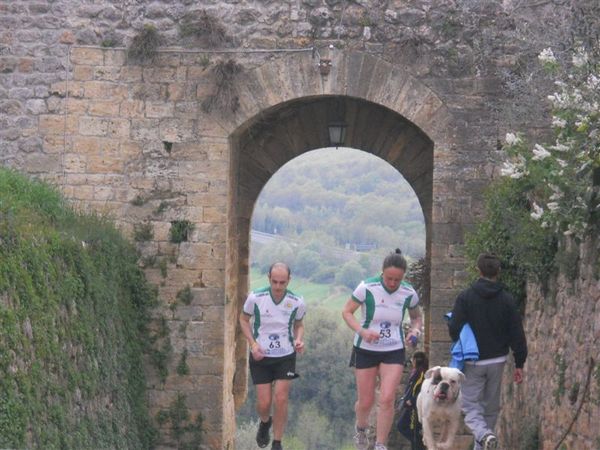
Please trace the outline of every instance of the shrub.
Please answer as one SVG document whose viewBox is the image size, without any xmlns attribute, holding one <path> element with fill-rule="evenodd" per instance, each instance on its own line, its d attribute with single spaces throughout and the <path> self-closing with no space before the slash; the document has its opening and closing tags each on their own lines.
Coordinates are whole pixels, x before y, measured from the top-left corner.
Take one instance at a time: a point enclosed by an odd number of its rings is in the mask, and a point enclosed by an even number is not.
<svg viewBox="0 0 600 450">
<path fill-rule="evenodd" d="M 336 274 L 335 279 L 336 283 L 347 287 L 353 289 L 358 285 L 364 276 L 364 270 L 358 262 L 354 261 L 348 261 L 341 267 L 340 271 Z"/>
<path fill-rule="evenodd" d="M 151 240 L 154 236 L 153 225 L 149 222 L 143 222 L 145 223 L 134 224 L 134 240 L 138 242 L 142 242 Z"/>
<path fill-rule="evenodd" d="M 215 110 L 222 113 L 233 113 L 237 111 L 240 105 L 238 92 L 235 84 L 238 76 L 242 71 L 242 66 L 234 61 L 230 59 L 227 61 L 220 61 L 216 63 L 213 69 L 216 86 L 215 92 L 202 102 L 202 108 L 207 114 Z"/>
<path fill-rule="evenodd" d="M 146 62 L 154 59 L 157 53 L 157 50 L 162 40 L 156 28 L 152 25 L 146 24 L 138 34 L 134 37 L 128 50 L 128 57 L 135 62 Z"/>
<path fill-rule="evenodd" d="M 147 413 L 146 386 L 142 357 L 149 349 L 147 327 L 150 307 L 155 304 L 156 294 L 138 266 L 136 250 L 102 217 L 74 213 L 56 191 L 42 183 L 30 181 L 15 172 L 0 170 L 0 448 L 152 448 L 156 434 Z M 109 409 L 105 404 L 107 398 L 111 403 Z"/>
<path fill-rule="evenodd" d="M 309 278 L 320 269 L 320 255 L 316 252 L 311 250 L 303 249 L 297 255 L 295 261 L 294 269 L 294 273 L 300 276 L 305 278 Z"/>
<path fill-rule="evenodd" d="M 185 15 L 182 20 L 179 27 L 179 33 L 182 38 L 191 38 L 199 44 L 210 48 L 219 47 L 232 41 L 228 36 L 224 27 L 216 18 L 208 14 L 205 10 L 191 12 Z"/>
<path fill-rule="evenodd" d="M 503 262 L 503 280 L 518 299 L 525 299 L 525 283 L 529 278 L 544 284 L 548 276 L 559 266 L 571 279 L 577 275 L 573 267 L 577 260 L 577 250 L 557 251 L 564 246 L 565 235 L 576 244 L 587 237 L 597 235 L 600 213 L 600 72 L 600 61 L 579 46 L 571 56 L 571 65 L 562 66 L 551 49 L 545 49 L 538 57 L 549 74 L 558 78 L 555 84 L 559 90 L 548 97 L 553 107 L 552 127 L 555 137 L 555 143 L 530 145 L 521 134 L 507 133 L 504 147 L 509 157 L 501 171 L 503 178 L 492 185 L 486 196 L 486 218 L 467 239 L 467 256 L 474 262 L 479 251 L 495 252 Z"/>
</svg>

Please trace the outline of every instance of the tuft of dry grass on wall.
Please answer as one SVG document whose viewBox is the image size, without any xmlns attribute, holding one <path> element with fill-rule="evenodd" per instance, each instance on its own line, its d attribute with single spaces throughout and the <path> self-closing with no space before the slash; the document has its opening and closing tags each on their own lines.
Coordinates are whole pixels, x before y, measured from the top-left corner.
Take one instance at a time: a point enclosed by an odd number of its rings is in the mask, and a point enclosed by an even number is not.
<svg viewBox="0 0 600 450">
<path fill-rule="evenodd" d="M 138 34 L 134 37 L 128 50 L 128 58 L 136 62 L 141 62 L 150 61 L 154 59 L 157 53 L 157 50 L 161 43 L 162 39 L 157 29 L 152 25 L 146 24 Z"/>
<path fill-rule="evenodd" d="M 202 109 L 207 113 L 214 111 L 225 113 L 236 112 L 240 107 L 239 98 L 236 86 L 236 80 L 238 76 L 242 71 L 242 66 L 231 59 L 227 61 L 220 61 L 216 63 L 213 69 L 214 77 L 216 81 L 216 88 L 214 94 L 208 97 L 202 104 Z"/>
<path fill-rule="evenodd" d="M 205 10 L 191 12 L 185 15 L 182 19 L 179 25 L 179 33 L 181 38 L 184 39 L 184 43 L 204 46 L 208 48 L 216 48 L 225 46 L 231 42 L 231 38 L 227 34 L 225 29 L 218 19 L 211 15 Z"/>
</svg>

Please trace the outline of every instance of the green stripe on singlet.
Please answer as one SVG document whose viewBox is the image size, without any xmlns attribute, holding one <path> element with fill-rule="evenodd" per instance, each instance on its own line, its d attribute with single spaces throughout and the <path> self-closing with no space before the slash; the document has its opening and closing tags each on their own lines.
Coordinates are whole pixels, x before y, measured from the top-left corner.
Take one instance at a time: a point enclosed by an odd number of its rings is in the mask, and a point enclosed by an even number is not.
<svg viewBox="0 0 600 450">
<path fill-rule="evenodd" d="M 406 310 L 409 309 L 412 298 L 412 295 L 409 295 L 405 300 L 403 306 L 402 312 L 402 316 L 399 327 L 400 331 L 400 337 L 402 342 L 404 342 L 404 339 L 403 326 L 402 326 Z"/>
<path fill-rule="evenodd" d="M 293 339 L 292 328 L 297 312 L 298 308 L 295 308 L 291 314 L 290 317 L 288 324 L 288 336 L 289 340 L 293 348 Z"/>
<path fill-rule="evenodd" d="M 260 315 L 260 311 L 258 307 L 255 303 L 254 308 L 254 331 L 253 333 L 254 339 L 257 339 L 259 333 L 259 329 L 261 322 Z"/>
<path fill-rule="evenodd" d="M 368 329 L 373 319 L 375 310 L 375 300 L 373 295 L 367 288 L 366 292 L 364 304 L 366 309 L 365 314 L 365 321 L 362 327 L 365 329 Z M 357 342 L 357 347 L 360 347 L 363 338 L 359 336 Z"/>
</svg>

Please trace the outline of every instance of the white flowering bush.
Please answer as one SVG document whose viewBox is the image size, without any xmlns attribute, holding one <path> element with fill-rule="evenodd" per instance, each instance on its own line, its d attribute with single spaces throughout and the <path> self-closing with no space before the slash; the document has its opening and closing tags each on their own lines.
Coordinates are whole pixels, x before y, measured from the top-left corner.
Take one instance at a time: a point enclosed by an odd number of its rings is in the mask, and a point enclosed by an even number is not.
<svg viewBox="0 0 600 450">
<path fill-rule="evenodd" d="M 530 145 L 520 134 L 508 133 L 505 139 L 505 148 L 510 158 L 502 167 L 501 174 L 519 182 L 529 199 L 530 217 L 542 227 L 547 228 L 556 233 L 573 236 L 580 239 L 590 232 L 594 232 L 600 207 L 598 200 L 599 193 L 600 151 L 600 63 L 594 62 L 583 48 L 579 47 L 573 53 L 569 72 L 559 64 L 551 49 L 544 49 L 539 56 L 539 60 L 550 74 L 556 76 L 556 92 L 548 96 L 553 111 L 552 124 L 556 141 L 551 143 Z"/>
<path fill-rule="evenodd" d="M 530 279 L 544 283 L 557 267 L 563 267 L 567 259 L 560 242 L 565 235 L 577 240 L 598 233 L 600 166 L 600 59 L 590 57 L 582 48 L 578 48 L 570 59 L 568 69 L 560 63 L 551 49 L 544 49 L 538 59 L 548 73 L 556 79 L 556 91 L 548 96 L 552 109 L 553 140 L 542 143 L 529 143 L 522 133 L 506 133 L 504 148 L 509 158 L 501 168 L 501 178 L 495 181 L 486 194 L 486 219 L 467 238 L 467 256 L 474 262 L 481 251 L 495 252 L 503 262 L 503 281 L 518 300 L 524 300 L 526 282 Z"/>
</svg>

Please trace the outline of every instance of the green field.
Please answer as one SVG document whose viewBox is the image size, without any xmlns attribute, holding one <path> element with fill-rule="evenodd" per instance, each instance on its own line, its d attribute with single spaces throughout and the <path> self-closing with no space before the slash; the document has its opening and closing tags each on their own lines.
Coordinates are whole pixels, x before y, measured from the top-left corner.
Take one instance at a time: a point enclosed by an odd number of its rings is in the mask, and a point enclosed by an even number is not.
<svg viewBox="0 0 600 450">
<path fill-rule="evenodd" d="M 319 284 L 293 275 L 288 288 L 299 295 L 302 295 L 309 306 L 321 306 L 329 310 L 341 312 L 343 306 L 352 293 L 349 289 L 331 284 Z M 253 267 L 250 271 L 250 289 L 253 290 L 268 285 L 267 275 L 261 273 L 258 269 Z"/>
</svg>

